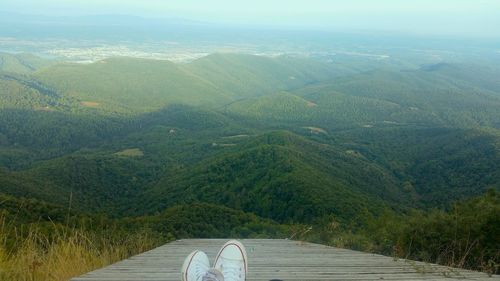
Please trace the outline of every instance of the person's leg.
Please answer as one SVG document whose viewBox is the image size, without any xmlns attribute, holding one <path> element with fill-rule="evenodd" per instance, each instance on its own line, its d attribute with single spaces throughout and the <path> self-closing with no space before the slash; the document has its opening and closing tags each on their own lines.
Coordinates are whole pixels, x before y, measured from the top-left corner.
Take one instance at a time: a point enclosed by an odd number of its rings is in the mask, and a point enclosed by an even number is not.
<svg viewBox="0 0 500 281">
<path fill-rule="evenodd" d="M 248 260 L 245 248 L 239 241 L 234 240 L 230 240 L 222 247 L 216 257 L 214 267 L 218 270 L 224 275 L 225 281 L 245 281 L 248 271 Z"/>
</svg>

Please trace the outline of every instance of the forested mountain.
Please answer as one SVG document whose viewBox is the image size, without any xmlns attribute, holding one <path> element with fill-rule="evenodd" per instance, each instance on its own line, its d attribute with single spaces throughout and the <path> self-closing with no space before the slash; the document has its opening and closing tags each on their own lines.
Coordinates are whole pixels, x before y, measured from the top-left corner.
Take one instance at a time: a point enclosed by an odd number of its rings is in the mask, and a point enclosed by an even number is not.
<svg viewBox="0 0 500 281">
<path fill-rule="evenodd" d="M 296 89 L 290 93 L 282 93 L 241 101 L 231 104 L 227 108 L 229 112 L 247 117 L 281 122 L 286 121 L 303 124 L 312 122 L 331 129 L 367 124 L 373 125 L 386 123 L 408 125 L 471 127 L 485 126 L 498 128 L 498 109 L 500 105 L 497 92 L 493 92 L 487 87 L 480 88 L 475 81 L 457 80 L 437 70 L 431 73 L 421 70 L 414 71 L 375 71 L 342 77 Z"/>
<path fill-rule="evenodd" d="M 181 168 L 161 179 L 149 193 L 146 202 L 159 202 L 160 209 L 178 202 L 191 202 L 202 201 L 226 205 L 236 209 L 241 209 L 280 221 L 310 221 L 330 213 L 334 213 L 345 219 L 353 217 L 356 212 L 365 208 L 375 210 L 381 207 L 383 202 L 403 202 L 409 198 L 398 187 L 394 178 L 384 169 L 350 153 L 338 150 L 330 146 L 315 143 L 293 134 L 285 132 L 275 132 L 261 135 L 247 142 L 240 143 L 233 149 L 228 148 L 226 152 L 193 165 Z"/>
<path fill-rule="evenodd" d="M 182 203 L 199 201 L 225 205 L 282 221 L 307 220 L 331 213 L 347 219 L 361 206 L 376 210 L 385 204 L 394 206 L 406 199 L 405 206 L 417 206 L 428 201 L 445 203 L 451 200 L 480 193 L 488 187 L 498 186 L 498 131 L 500 102 L 494 80 L 490 84 L 480 82 L 490 76 L 492 69 L 486 69 L 484 76 L 468 74 L 463 65 L 443 64 L 424 66 L 415 70 L 376 70 L 355 74 L 341 70 L 334 64 L 304 58 L 284 57 L 273 58 L 232 54 L 214 54 L 186 64 L 127 58 L 108 59 L 91 64 L 56 64 L 37 71 L 32 75 L 4 73 L 1 77 L 0 163 L 4 166 L 2 192 L 15 195 L 30 196 L 64 205 L 71 191 L 79 200 L 74 206 L 102 211 L 109 207 L 117 212 L 125 212 L 129 198 L 142 198 L 144 207 L 136 207 L 135 216 Z M 453 197 L 446 193 L 453 188 Z M 298 206 L 290 203 L 293 197 Z"/>
<path fill-rule="evenodd" d="M 34 78 L 70 97 L 80 101 L 81 106 L 92 107 L 112 112 L 147 112 L 161 109 L 170 104 L 182 104 L 215 108 L 246 97 L 269 94 L 281 90 L 296 88 L 314 82 L 329 79 L 336 70 L 323 63 L 297 58 L 282 57 L 274 58 L 229 54 L 214 54 L 187 64 L 176 64 L 166 61 L 124 58 L 113 58 L 86 65 L 76 64 L 60 64 L 35 72 Z"/>
<path fill-rule="evenodd" d="M 147 229 L 170 237 L 219 237 L 233 235 L 275 237 L 288 235 L 293 226 L 314 225 L 324 226 L 336 223 L 357 227 L 368 218 L 378 217 L 388 210 L 404 215 L 411 209 L 450 208 L 454 201 L 481 195 L 488 189 L 500 190 L 500 72 L 494 67 L 465 63 L 443 63 L 413 67 L 372 63 L 368 70 L 358 65 L 294 56 L 269 57 L 233 54 L 214 54 L 186 63 L 118 57 L 87 64 L 48 62 L 28 55 L 2 55 L 0 79 L 0 207 L 10 218 L 18 205 L 33 211 L 18 214 L 23 221 L 52 220 L 58 223 L 70 220 L 77 224 L 87 220 L 114 225 L 121 231 Z"/>
<path fill-rule="evenodd" d="M 287 90 L 297 88 L 315 82 L 327 80 L 344 74 L 346 70 L 317 61 L 304 58 L 281 56 L 269 58 L 271 57 L 234 54 L 214 54 L 199 59 L 184 66 L 186 70 L 200 78 L 210 82 L 218 88 L 226 91 L 232 93 L 234 99 L 239 99 L 265 95 L 274 93 L 281 90 Z"/>
<path fill-rule="evenodd" d="M 82 107 L 98 108 L 104 111 L 117 112 L 145 112 L 159 110 L 169 104 L 179 103 L 194 105 L 213 105 L 229 101 L 228 93 L 221 91 L 211 84 L 185 71 L 180 67 L 172 62 L 126 58 L 113 58 L 86 65 L 76 64 L 60 64 L 35 72 L 35 78 L 64 94 L 79 101 Z"/>
<path fill-rule="evenodd" d="M 37 70 L 48 66 L 55 63 L 53 60 L 45 59 L 39 57 L 28 53 L 12 54 L 8 53 L 0 52 L 0 71 L 15 73 L 20 73 L 25 74 L 32 73 Z"/>
</svg>

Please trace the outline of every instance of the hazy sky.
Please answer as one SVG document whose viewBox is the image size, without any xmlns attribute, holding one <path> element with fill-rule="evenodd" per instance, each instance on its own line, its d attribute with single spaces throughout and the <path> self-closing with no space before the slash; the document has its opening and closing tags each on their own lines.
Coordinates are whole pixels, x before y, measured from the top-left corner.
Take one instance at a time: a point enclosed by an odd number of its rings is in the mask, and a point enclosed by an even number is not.
<svg viewBox="0 0 500 281">
<path fill-rule="evenodd" d="M 427 34 L 441 34 L 472 35 L 492 37 L 500 37 L 500 0 L 0 0 L 0 11 L 6 11 L 30 14 L 69 15 L 98 14 L 123 14 L 147 17 L 169 17 L 184 18 L 210 22 L 307 27 L 341 30 L 385 30 Z"/>
</svg>

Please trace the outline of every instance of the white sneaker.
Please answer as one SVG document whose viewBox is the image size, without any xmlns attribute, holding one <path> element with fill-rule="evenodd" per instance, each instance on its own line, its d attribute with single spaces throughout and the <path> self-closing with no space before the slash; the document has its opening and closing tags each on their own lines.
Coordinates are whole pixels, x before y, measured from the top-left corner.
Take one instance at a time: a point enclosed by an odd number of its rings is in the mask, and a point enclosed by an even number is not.
<svg viewBox="0 0 500 281">
<path fill-rule="evenodd" d="M 246 276 L 248 271 L 248 261 L 246 251 L 244 246 L 239 242 L 235 240 L 230 240 L 223 246 L 217 255 L 215 261 L 215 268 L 222 272 L 226 281 L 242 281 L 246 280 Z"/>
<path fill-rule="evenodd" d="M 222 273 L 218 270 L 214 268 L 212 268 L 208 270 L 204 276 L 203 275 L 202 281 L 224 281 L 224 277 Z"/>
<path fill-rule="evenodd" d="M 209 260 L 207 256 L 204 252 L 196 250 L 189 255 L 185 260 L 182 267 L 182 281 L 201 281 L 210 268 L 210 264 Z"/>
</svg>

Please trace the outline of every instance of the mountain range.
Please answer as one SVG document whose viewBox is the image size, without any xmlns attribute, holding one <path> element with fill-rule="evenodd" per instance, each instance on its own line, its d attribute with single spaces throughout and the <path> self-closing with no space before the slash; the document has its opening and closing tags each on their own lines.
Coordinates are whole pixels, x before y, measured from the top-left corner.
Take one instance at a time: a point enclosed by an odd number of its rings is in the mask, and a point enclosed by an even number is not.
<svg viewBox="0 0 500 281">
<path fill-rule="evenodd" d="M 9 198 L 29 198 L 55 208 L 64 208 L 70 204 L 73 211 L 85 214 L 105 214 L 115 218 L 153 217 L 179 206 L 196 206 L 197 211 L 206 208 L 227 208 L 275 223 L 308 223 L 332 215 L 345 222 L 351 221 L 360 213 L 380 214 L 386 207 L 402 213 L 411 208 L 447 207 L 454 201 L 482 194 L 486 189 L 500 189 L 500 93 L 499 70 L 494 67 L 471 63 L 440 63 L 407 68 L 387 67 L 365 71 L 353 65 L 321 61 L 313 58 L 290 56 L 271 57 L 226 53 L 213 54 L 188 63 L 118 57 L 87 64 L 70 63 L 47 60 L 31 54 L 0 54 L 0 193 Z"/>
</svg>

